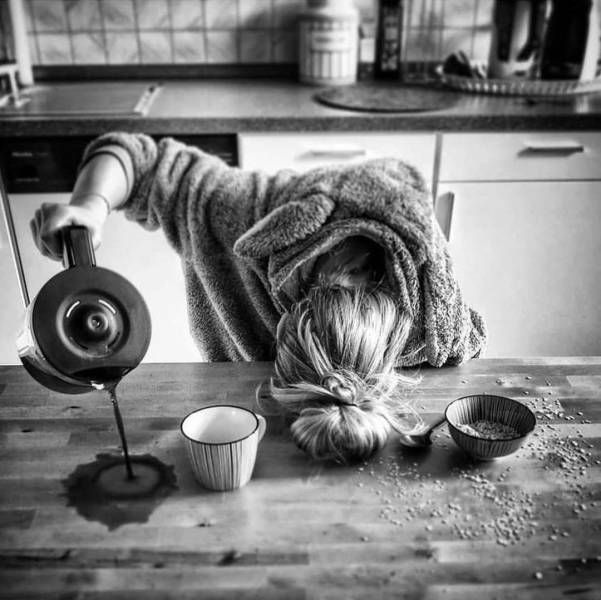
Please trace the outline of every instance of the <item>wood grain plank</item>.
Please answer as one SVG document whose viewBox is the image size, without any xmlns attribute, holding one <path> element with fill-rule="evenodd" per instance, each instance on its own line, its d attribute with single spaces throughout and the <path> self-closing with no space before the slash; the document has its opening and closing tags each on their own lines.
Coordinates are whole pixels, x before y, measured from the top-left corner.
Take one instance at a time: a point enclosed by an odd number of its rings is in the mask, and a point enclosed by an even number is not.
<svg viewBox="0 0 601 600">
<path fill-rule="evenodd" d="M 249 589 L 235 588 L 230 589 L 224 588 L 204 588 L 200 591 L 196 589 L 171 591 L 172 590 L 155 590 L 151 589 L 137 590 L 128 589 L 121 590 L 73 592 L 69 593 L 60 591 L 36 593 L 27 592 L 21 593 L 12 591 L 5 596 L 0 589 L 0 597 L 10 600 L 162 600 L 213 600 L 305 600 L 316 597 L 307 590 L 283 586 L 281 587 L 277 584 L 270 587 L 258 587 Z"/>
<path fill-rule="evenodd" d="M 36 513 L 35 509 L 0 509 L 0 529 L 4 529 L 8 527 L 16 529 L 26 529 L 30 527 Z"/>
<path fill-rule="evenodd" d="M 137 590 L 149 588 L 167 590 L 173 593 L 180 590 L 224 588 L 241 589 L 264 587 L 268 582 L 265 567 L 250 568 L 230 566 L 226 569 L 215 567 L 197 567 L 188 569 L 180 568 L 173 569 L 165 568 L 146 569 L 124 568 L 73 569 L 61 568 L 29 570 L 25 578 L 21 569 L 2 569 L 0 576 L 3 586 L 3 593 L 40 593 L 46 590 L 54 591 L 75 592 L 101 590 L 122 590 L 126 589 Z"/>
<path fill-rule="evenodd" d="M 296 589 L 292 587 L 281 586 L 277 585 L 269 587 L 258 587 L 250 589 L 234 588 L 230 589 L 222 588 L 182 590 L 175 591 L 146 589 L 138 590 L 78 591 L 69 593 L 62 591 L 47 591 L 40 593 L 33 593 L 26 591 L 22 593 L 11 591 L 8 595 L 4 595 L 0 589 L 0 598 L 11 600 L 146 600 L 197 600 L 201 599 L 212 600 L 304 600 L 318 597 L 304 589 Z"/>
<path fill-rule="evenodd" d="M 21 508 L 25 509 L 64 504 L 64 499 L 62 499 L 63 487 L 59 479 L 48 477 L 27 478 L 22 475 L 17 479 L 12 479 L 0 478 L 0 506 L 3 508 Z"/>
<path fill-rule="evenodd" d="M 28 435 L 31 431 L 21 431 L 20 432 L 0 433 L 0 446 L 3 450 L 3 455 L 6 456 L 10 452 L 14 451 L 17 453 L 30 449 L 38 449 L 61 448 L 67 445 L 70 435 L 66 432 L 58 432 L 54 431 L 38 432 L 33 435 Z"/>
<path fill-rule="evenodd" d="M 597 581 L 581 581 L 580 577 L 575 577 L 572 581 L 562 584 L 553 581 L 549 583 L 545 582 L 526 584 L 495 584 L 457 585 L 453 584 L 430 586 L 423 600 L 481 600 L 485 598 L 493 598 L 497 600 L 514 600 L 518 598 L 524 598 L 530 600 L 565 600 L 565 598 L 573 598 L 579 600 L 598 600 L 601 596 L 601 584 Z"/>
<path fill-rule="evenodd" d="M 30 414 L 24 419 L 14 419 L 6 417 L 0 421 L 0 432 L 5 433 L 75 433 L 79 432 L 84 433 L 98 431 L 111 431 L 115 429 L 114 418 L 108 414 L 104 417 L 96 418 L 73 417 L 45 418 Z M 134 415 L 134 420 L 127 420 L 141 430 L 160 431 L 173 431 L 178 428 L 181 419 L 177 417 L 147 417 Z"/>
<path fill-rule="evenodd" d="M 200 593 L 216 590 L 249 590 L 263 589 L 275 584 L 282 590 L 305 588 L 311 597 L 362 598 L 407 593 L 413 598 L 423 597 L 438 598 L 437 593 L 450 593 L 457 599 L 462 592 L 469 599 L 480 593 L 480 598 L 496 598 L 496 592 L 512 591 L 515 597 L 532 592 L 538 597 L 548 597 L 556 589 L 599 590 L 598 572 L 563 573 L 537 564 L 495 569 L 489 562 L 469 567 L 446 565 L 441 568 L 425 561 L 421 564 L 412 561 L 408 563 L 399 562 L 393 565 L 351 565 L 336 568 L 311 566 L 279 565 L 248 567 L 233 565 L 218 567 L 133 569 L 129 568 L 93 569 L 64 569 L 41 570 L 32 577 L 23 578 L 23 570 L 3 569 L 4 592 L 21 594 L 60 590 L 66 592 L 120 592 L 125 589 L 139 591 L 143 589 L 162 590 L 168 593 L 166 597 L 175 598 L 179 593 L 194 590 Z M 543 582 L 538 582 L 535 573 L 543 573 Z M 432 581 L 428 584 L 424 583 L 427 578 Z M 483 580 L 484 572 L 488 581 Z"/>
</svg>

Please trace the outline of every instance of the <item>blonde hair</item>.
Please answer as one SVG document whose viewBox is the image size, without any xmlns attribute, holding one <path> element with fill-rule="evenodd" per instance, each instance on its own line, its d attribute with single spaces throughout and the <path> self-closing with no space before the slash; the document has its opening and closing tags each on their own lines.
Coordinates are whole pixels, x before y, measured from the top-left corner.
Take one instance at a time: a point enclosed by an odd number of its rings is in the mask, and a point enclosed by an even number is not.
<svg viewBox="0 0 601 600">
<path fill-rule="evenodd" d="M 277 330 L 275 370 L 277 381 L 272 379 L 270 387 L 271 396 L 278 406 L 296 416 L 290 428 L 296 444 L 314 458 L 347 462 L 365 459 L 386 443 L 391 427 L 403 433 L 410 433 L 422 425 L 422 420 L 412 406 L 400 396 L 401 388 L 417 384 L 417 379 L 396 372 L 394 366 L 407 341 L 411 320 L 398 310 L 391 296 L 382 290 L 369 290 L 364 287 L 352 288 L 334 285 L 320 285 L 309 290 L 308 295 L 281 318 Z"/>
</svg>

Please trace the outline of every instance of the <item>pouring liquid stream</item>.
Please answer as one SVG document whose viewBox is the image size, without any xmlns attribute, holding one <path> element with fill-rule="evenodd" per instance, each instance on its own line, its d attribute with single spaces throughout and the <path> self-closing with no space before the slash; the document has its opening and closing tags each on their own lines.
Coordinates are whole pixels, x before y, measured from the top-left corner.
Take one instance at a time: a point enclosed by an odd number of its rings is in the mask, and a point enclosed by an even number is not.
<svg viewBox="0 0 601 600">
<path fill-rule="evenodd" d="M 177 486 L 173 467 L 165 464 L 150 454 L 130 456 L 116 391 L 116 383 L 102 383 L 90 382 L 95 389 L 107 392 L 111 401 L 122 445 L 123 459 L 113 454 L 98 454 L 93 462 L 80 465 L 62 482 L 67 491 L 68 505 L 76 508 L 77 512 L 87 520 L 101 522 L 111 530 L 128 523 L 146 523 L 155 509 Z M 136 466 L 135 475 L 132 467 L 134 462 Z M 124 473 L 123 462 L 126 468 Z"/>
<path fill-rule="evenodd" d="M 124 458 L 127 476 L 128 481 L 135 479 L 135 475 L 133 471 L 128 449 L 128 446 L 123 421 L 120 410 L 116 390 L 116 384 L 110 387 L 103 384 L 96 383 L 92 383 L 93 387 L 98 390 L 105 390 L 108 392 L 113 408 L 115 418 L 121 442 Z"/>
</svg>

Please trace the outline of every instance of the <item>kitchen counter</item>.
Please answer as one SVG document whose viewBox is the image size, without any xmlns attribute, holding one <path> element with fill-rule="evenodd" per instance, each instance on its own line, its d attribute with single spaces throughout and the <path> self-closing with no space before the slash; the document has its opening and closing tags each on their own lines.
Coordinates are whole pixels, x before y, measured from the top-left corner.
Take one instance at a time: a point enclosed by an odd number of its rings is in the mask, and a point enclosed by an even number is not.
<svg viewBox="0 0 601 600">
<path fill-rule="evenodd" d="M 358 112 L 333 108 L 315 102 L 313 97 L 317 89 L 286 80 L 217 80 L 198 81 L 167 80 L 145 116 L 52 115 L 0 116 L 0 136 L 94 135 L 115 129 L 145 132 L 160 135 L 228 133 L 251 131 L 344 131 L 393 130 L 462 131 L 568 130 L 601 130 L 601 94 L 589 94 L 570 97 L 540 98 L 500 97 L 444 91 L 454 98 L 452 107 L 431 112 L 393 113 Z M 72 86 L 74 97 L 90 97 L 91 89 L 98 89 L 99 95 L 116 84 L 99 82 L 40 84 L 41 88 Z M 140 82 L 123 81 L 122 86 L 139 86 Z"/>
<path fill-rule="evenodd" d="M 21 367 L 0 367 L 0 598 L 264 598 L 404 598 L 447 599 L 601 597 L 601 357 L 475 360 L 456 368 L 422 369 L 423 381 L 412 394 L 419 410 L 429 418 L 455 398 L 474 393 L 499 393 L 522 401 L 536 410 L 538 427 L 519 453 L 494 462 L 474 463 L 455 446 L 443 427 L 435 433 L 433 446 L 425 450 L 402 449 L 395 439 L 367 463 L 348 467 L 313 462 L 295 447 L 281 418 L 270 416 L 251 482 L 243 489 L 226 493 L 204 491 L 193 479 L 178 428 L 181 418 L 196 407 L 217 402 L 253 407 L 255 386 L 270 375 L 271 363 L 145 364 L 134 371 L 120 384 L 120 401 L 132 455 L 151 454 L 174 472 L 174 486 L 155 505 L 143 507 L 128 499 L 104 507 L 104 518 L 113 509 L 125 514 L 123 523 L 110 526 L 69 502 L 65 491 L 75 472 L 102 454 L 119 454 L 110 401 L 100 391 L 73 397 L 50 392 L 33 381 Z M 147 509 L 147 520 L 130 517 L 141 508 Z"/>
</svg>

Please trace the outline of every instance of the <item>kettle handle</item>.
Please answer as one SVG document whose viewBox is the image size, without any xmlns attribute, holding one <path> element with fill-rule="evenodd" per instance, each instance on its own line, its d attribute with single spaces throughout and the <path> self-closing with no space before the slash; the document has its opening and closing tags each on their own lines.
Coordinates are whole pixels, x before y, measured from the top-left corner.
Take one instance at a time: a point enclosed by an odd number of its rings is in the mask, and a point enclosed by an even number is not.
<svg viewBox="0 0 601 600">
<path fill-rule="evenodd" d="M 79 266 L 90 266 L 92 267 L 96 265 L 95 255 L 91 237 L 89 231 L 86 227 L 78 225 L 73 225 L 63 228 L 61 231 L 63 246 L 63 266 L 67 269 Z"/>
<path fill-rule="evenodd" d="M 531 10 L 529 24 L 528 37 L 524 46 L 517 55 L 517 61 L 524 61 L 528 60 L 541 48 L 543 37 L 544 29 L 546 22 L 547 0 L 533 0 Z"/>
</svg>

